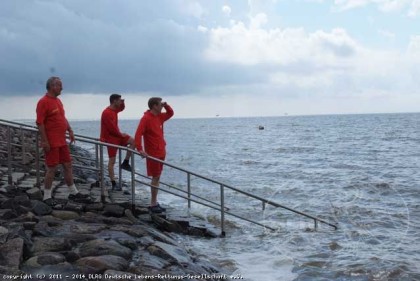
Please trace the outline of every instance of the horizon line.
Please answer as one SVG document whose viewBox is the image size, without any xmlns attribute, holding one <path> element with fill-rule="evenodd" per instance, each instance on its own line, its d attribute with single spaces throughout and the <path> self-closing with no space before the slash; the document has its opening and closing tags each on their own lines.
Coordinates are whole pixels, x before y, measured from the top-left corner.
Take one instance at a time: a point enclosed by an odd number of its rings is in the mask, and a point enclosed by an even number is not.
<svg viewBox="0 0 420 281">
<path fill-rule="evenodd" d="M 359 113 L 331 113 L 309 114 L 295 114 L 285 113 L 282 115 L 277 115 L 255 116 L 252 115 L 248 116 L 223 116 L 217 115 L 213 116 L 191 117 L 175 117 L 171 119 L 217 119 L 240 118 L 271 118 L 278 117 L 276 118 L 285 117 L 295 117 L 328 116 L 333 116 L 337 115 L 341 116 L 352 115 L 369 115 L 402 114 L 416 114 L 420 113 L 420 111 L 414 112 L 381 112 Z M 100 118 L 68 118 L 68 121 L 74 122 L 89 121 L 100 121 Z M 22 121 L 24 122 L 29 121 L 33 121 L 36 119 L 21 118 L 17 119 L 12 119 L 9 121 Z M 131 121 L 137 121 L 142 118 L 121 118 L 118 120 Z"/>
</svg>

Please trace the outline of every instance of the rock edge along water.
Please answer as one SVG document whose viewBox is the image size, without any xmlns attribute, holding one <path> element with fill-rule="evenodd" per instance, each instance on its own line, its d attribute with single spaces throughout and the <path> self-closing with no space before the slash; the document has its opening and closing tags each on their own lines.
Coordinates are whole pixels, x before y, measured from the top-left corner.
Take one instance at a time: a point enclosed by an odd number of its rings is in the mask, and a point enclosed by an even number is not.
<svg viewBox="0 0 420 281">
<path fill-rule="evenodd" d="M 25 134 L 25 143 L 31 144 L 23 158 L 21 148 L 15 147 L 12 152 L 13 164 L 12 185 L 8 184 L 8 168 L 4 160 L 8 155 L 4 153 L 7 133 L 4 126 L 0 126 L 1 155 L 0 178 L 0 274 L 3 278 L 42 280 L 94 280 L 109 279 L 105 275 L 120 280 L 143 280 L 146 275 L 152 280 L 171 280 L 177 276 L 208 276 L 207 280 L 220 280 L 220 269 L 202 257 L 187 249 L 167 233 L 155 228 L 155 224 L 151 224 L 137 218 L 148 211 L 144 208 L 137 207 L 134 213 L 124 204 L 105 204 L 97 200 L 90 204 L 77 203 L 67 200 L 68 192 L 61 179 L 54 181 L 54 195 L 61 204 L 55 210 L 42 202 L 42 191 L 37 185 L 36 172 L 31 168 L 34 161 L 34 135 Z M 87 180 L 92 175 L 83 170 L 75 170 L 75 181 L 81 192 L 95 195 L 100 193 Z M 12 129 L 13 142 L 20 143 L 21 131 Z M 80 148 L 73 146 L 72 153 L 86 156 L 88 153 Z M 94 165 L 85 159 L 81 165 Z"/>
</svg>

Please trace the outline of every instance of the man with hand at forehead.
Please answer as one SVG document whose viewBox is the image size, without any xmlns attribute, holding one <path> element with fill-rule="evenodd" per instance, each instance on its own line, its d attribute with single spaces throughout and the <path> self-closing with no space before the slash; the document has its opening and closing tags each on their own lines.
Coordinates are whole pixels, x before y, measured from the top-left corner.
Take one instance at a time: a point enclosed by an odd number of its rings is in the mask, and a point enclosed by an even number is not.
<svg viewBox="0 0 420 281">
<path fill-rule="evenodd" d="M 135 145 L 140 154 L 144 157 L 151 156 L 164 161 L 166 156 L 166 144 L 164 136 L 163 124 L 174 115 L 174 111 L 166 102 L 162 102 L 162 98 L 158 97 L 153 97 L 149 99 L 148 104 L 149 110 L 146 111 L 140 121 L 135 136 Z M 163 164 L 148 158 L 146 160 L 147 173 L 151 178 L 151 203 L 148 210 L 153 213 L 161 213 L 166 211 L 157 201 L 158 189 L 161 175 L 163 168 Z M 143 151 L 142 140 L 144 144 L 144 149 Z M 161 113 L 164 107 L 165 112 Z"/>
</svg>

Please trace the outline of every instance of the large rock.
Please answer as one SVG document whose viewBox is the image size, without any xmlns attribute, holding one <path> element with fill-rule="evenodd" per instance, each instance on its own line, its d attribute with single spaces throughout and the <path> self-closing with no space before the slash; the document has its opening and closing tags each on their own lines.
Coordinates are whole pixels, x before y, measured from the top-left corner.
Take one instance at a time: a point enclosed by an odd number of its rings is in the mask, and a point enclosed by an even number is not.
<svg viewBox="0 0 420 281">
<path fill-rule="evenodd" d="M 52 265 L 62 263 L 66 261 L 66 259 L 63 255 L 59 253 L 50 252 L 46 252 L 30 258 L 24 263 L 25 266 L 34 267 L 41 267 L 45 265 Z"/>
<path fill-rule="evenodd" d="M 136 238 L 140 238 L 145 236 L 149 236 L 156 240 L 169 244 L 176 245 L 178 244 L 173 238 L 160 232 L 148 225 L 144 224 L 138 224 L 131 226 L 119 225 L 113 226 L 109 229 L 116 231 L 121 231 L 126 233 Z"/>
<path fill-rule="evenodd" d="M 142 226 L 135 225 L 131 226 L 123 225 L 114 225 L 110 227 L 111 230 L 120 232 L 124 232 L 133 237 L 138 238 L 139 238 L 144 236 L 148 234 Z"/>
<path fill-rule="evenodd" d="M 185 249 L 175 246 L 157 241 L 152 245 L 147 248 L 150 254 L 157 256 L 166 260 L 172 261 L 172 262 L 180 264 L 188 264 L 192 262 L 192 261 L 189 255 L 186 251 Z"/>
<path fill-rule="evenodd" d="M 23 214 L 18 217 L 12 220 L 15 222 L 38 222 L 39 220 L 40 219 L 31 212 L 26 212 L 28 213 Z"/>
<path fill-rule="evenodd" d="M 0 209 L 0 220 L 9 220 L 13 218 L 16 218 L 18 216 L 14 210 L 10 209 Z"/>
<path fill-rule="evenodd" d="M 85 206 L 81 203 L 74 202 L 70 201 L 68 201 L 66 205 L 64 207 L 65 210 L 72 211 L 79 213 L 83 211 L 84 207 Z"/>
<path fill-rule="evenodd" d="M 94 231 L 102 228 L 95 227 L 93 228 L 88 225 L 80 224 L 76 222 L 70 221 L 65 222 L 65 221 L 60 220 L 56 222 L 53 221 L 49 222 L 42 221 L 37 224 L 34 228 L 34 234 L 46 237 L 57 237 L 66 238 L 69 243 L 74 245 L 85 242 L 91 240 L 96 239 L 95 235 L 89 233 L 97 233 Z"/>
<path fill-rule="evenodd" d="M 125 209 L 122 207 L 118 205 L 112 204 L 107 204 L 104 209 L 103 214 L 104 216 L 121 217 L 125 214 L 124 213 Z"/>
<path fill-rule="evenodd" d="M 94 224 L 78 223 L 72 225 L 70 230 L 72 233 L 83 234 L 95 234 L 103 230 L 107 229 L 107 226 L 103 224 L 96 223 Z"/>
<path fill-rule="evenodd" d="M 25 173 L 19 172 L 16 172 L 12 173 L 12 179 L 13 183 L 17 184 L 19 182 L 24 179 L 25 175 Z"/>
<path fill-rule="evenodd" d="M 158 269 L 162 269 L 167 267 L 173 263 L 173 260 L 169 259 L 169 260 L 153 255 L 146 251 L 141 251 L 137 252 L 133 259 L 134 263 L 138 266 L 142 266 L 150 268 Z"/>
<path fill-rule="evenodd" d="M 23 256 L 24 244 L 24 240 L 21 238 L 15 238 L 9 240 L 4 244 L 0 246 L 0 264 L 3 266 L 8 267 L 14 269 L 18 269 L 22 260 Z"/>
<path fill-rule="evenodd" d="M 85 208 L 86 213 L 87 212 L 92 211 L 102 211 L 104 208 L 104 204 L 100 202 L 97 203 L 87 204 Z"/>
<path fill-rule="evenodd" d="M 138 243 L 142 246 L 146 248 L 147 247 L 151 245 L 156 241 L 154 240 L 149 236 L 144 236 L 137 240 Z"/>
<path fill-rule="evenodd" d="M 18 188 L 22 190 L 28 190 L 34 188 L 34 187 L 36 183 L 35 183 L 32 181 L 27 181 L 25 180 L 23 181 L 18 184 Z"/>
<path fill-rule="evenodd" d="M 2 244 L 6 242 L 7 241 L 8 233 L 9 235 L 9 230 L 6 228 L 2 226 L 0 226 L 0 244 Z"/>
<path fill-rule="evenodd" d="M 84 273 L 86 272 L 92 272 L 93 269 L 97 273 L 101 273 L 107 270 L 111 270 L 124 271 L 128 267 L 129 263 L 125 259 L 118 256 L 108 255 L 104 255 L 102 256 L 86 257 L 79 259 L 76 263 L 79 267 L 80 271 Z"/>
<path fill-rule="evenodd" d="M 107 240 L 112 240 L 116 241 L 120 244 L 133 250 L 137 249 L 137 241 L 131 236 L 123 232 L 113 231 L 109 230 L 105 230 L 98 234 L 97 235 L 98 238 L 101 238 Z"/>
<path fill-rule="evenodd" d="M 72 246 L 68 239 L 59 237 L 35 237 L 32 251 L 35 255 L 36 253 L 51 252 L 57 252 L 61 251 L 70 250 Z"/>
<path fill-rule="evenodd" d="M 151 227 L 147 226 L 144 227 L 144 228 L 150 236 L 154 238 L 154 239 L 168 244 L 177 245 L 178 243 L 173 239 L 169 236 L 162 233 Z"/>
<path fill-rule="evenodd" d="M 8 235 L 7 239 L 10 240 L 16 238 L 23 239 L 24 243 L 24 251 L 28 251 L 32 246 L 33 245 L 30 232 L 26 231 L 22 223 L 10 222 L 7 226 L 9 232 Z"/>
<path fill-rule="evenodd" d="M 129 209 L 125 209 L 124 213 L 126 218 L 132 222 L 134 224 L 138 223 L 139 221 L 133 214 L 131 210 Z"/>
<path fill-rule="evenodd" d="M 82 257 L 93 256 L 110 255 L 122 257 L 128 260 L 131 256 L 131 250 L 115 241 L 111 240 L 96 239 L 96 240 L 89 241 L 82 244 L 81 245 L 78 250 L 78 254 Z"/>
<path fill-rule="evenodd" d="M 31 208 L 24 205 L 28 203 L 29 203 L 30 206 L 30 202 L 28 200 L 25 204 L 24 199 L 25 201 L 24 197 L 20 196 L 16 196 L 15 198 L 12 198 L 2 201 L 0 208 L 1 209 L 10 209 L 18 216 L 22 214 L 24 214 L 31 210 Z"/>
<path fill-rule="evenodd" d="M 104 217 L 103 220 L 103 222 L 109 225 L 118 225 L 122 224 L 129 225 L 133 225 L 133 221 L 132 223 L 129 219 L 122 218 L 112 217 Z"/>
<path fill-rule="evenodd" d="M 14 197 L 14 202 L 19 205 L 27 207 L 31 207 L 31 202 L 28 196 L 29 195 L 23 194 L 25 195 L 21 195 Z"/>
<path fill-rule="evenodd" d="M 27 190 L 26 191 L 26 192 L 30 199 L 35 200 L 42 200 L 43 198 L 41 190 L 38 188 L 32 188 Z"/>
<path fill-rule="evenodd" d="M 53 216 L 60 219 L 65 220 L 69 220 L 76 219 L 80 217 L 78 213 L 71 211 L 57 210 L 53 210 L 51 214 Z"/>
<path fill-rule="evenodd" d="M 40 221 L 40 222 L 36 224 L 33 230 L 34 231 L 34 235 L 38 235 L 48 237 L 53 236 L 57 234 L 51 227 L 49 227 L 48 223 L 44 221 Z"/>
<path fill-rule="evenodd" d="M 42 216 L 50 214 L 52 212 L 52 208 L 46 204 L 40 201 L 36 200 L 31 200 L 32 206 L 32 212 L 39 216 Z"/>
<path fill-rule="evenodd" d="M 187 231 L 182 226 L 175 221 L 171 221 L 167 220 L 159 215 L 155 214 L 152 214 L 151 216 L 152 220 L 157 226 L 157 228 L 163 231 L 180 233 L 184 233 Z"/>
<path fill-rule="evenodd" d="M 29 164 L 35 160 L 35 158 L 31 153 L 27 152 L 26 152 L 23 159 L 23 164 L 25 165 Z"/>
</svg>

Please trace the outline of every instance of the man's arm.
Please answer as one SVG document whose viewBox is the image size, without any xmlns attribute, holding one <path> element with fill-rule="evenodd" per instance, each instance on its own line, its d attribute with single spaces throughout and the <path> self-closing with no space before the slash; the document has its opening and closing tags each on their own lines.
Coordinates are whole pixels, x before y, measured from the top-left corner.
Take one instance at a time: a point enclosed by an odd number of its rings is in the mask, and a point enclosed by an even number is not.
<svg viewBox="0 0 420 281">
<path fill-rule="evenodd" d="M 45 126 L 46 125 L 37 123 L 38 128 L 40 133 L 41 141 L 41 147 L 45 150 L 43 151 L 49 152 L 50 150 L 50 145 L 48 141 L 46 131 Z"/>
<path fill-rule="evenodd" d="M 174 114 L 174 112 L 171 106 L 165 102 L 163 105 L 165 109 L 166 112 L 161 114 L 163 121 L 166 121 L 171 118 Z"/>
<path fill-rule="evenodd" d="M 67 126 L 67 130 L 69 134 L 70 139 L 70 143 L 74 143 L 75 141 L 74 133 L 67 119 L 66 118 Z"/>
<path fill-rule="evenodd" d="M 146 157 L 147 155 L 147 153 L 143 150 L 142 143 L 143 136 L 146 128 L 146 119 L 143 117 L 140 121 L 137 129 L 135 135 L 135 146 L 136 148 L 139 152 L 141 156 Z"/>
<path fill-rule="evenodd" d="M 41 141 L 41 147 L 45 150 L 43 151 L 49 152 L 50 150 L 50 145 L 47 136 L 45 125 L 44 123 L 47 110 L 45 104 L 46 103 L 41 101 L 43 100 L 40 100 L 37 105 L 36 110 L 36 124 L 37 124 L 40 135 Z"/>
</svg>

